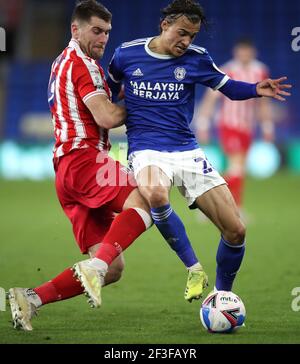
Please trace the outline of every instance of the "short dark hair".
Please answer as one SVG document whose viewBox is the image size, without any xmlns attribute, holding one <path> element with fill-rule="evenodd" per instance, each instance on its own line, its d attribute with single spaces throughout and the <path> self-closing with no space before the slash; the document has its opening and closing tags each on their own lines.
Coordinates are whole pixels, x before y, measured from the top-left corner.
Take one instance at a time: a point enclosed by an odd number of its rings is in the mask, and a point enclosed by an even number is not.
<svg viewBox="0 0 300 364">
<path fill-rule="evenodd" d="M 81 1 L 78 1 L 76 5 L 71 18 L 71 23 L 75 20 L 84 21 L 89 22 L 92 16 L 95 16 L 105 21 L 106 22 L 111 22 L 112 18 L 112 15 L 109 10 L 100 3 L 94 0 L 85 0 Z"/>
<path fill-rule="evenodd" d="M 175 0 L 160 12 L 162 12 L 161 22 L 166 19 L 170 23 L 172 23 L 182 16 L 187 17 L 189 21 L 195 24 L 200 22 L 205 25 L 207 21 L 204 11 L 201 5 L 197 2 L 193 0 Z"/>
</svg>

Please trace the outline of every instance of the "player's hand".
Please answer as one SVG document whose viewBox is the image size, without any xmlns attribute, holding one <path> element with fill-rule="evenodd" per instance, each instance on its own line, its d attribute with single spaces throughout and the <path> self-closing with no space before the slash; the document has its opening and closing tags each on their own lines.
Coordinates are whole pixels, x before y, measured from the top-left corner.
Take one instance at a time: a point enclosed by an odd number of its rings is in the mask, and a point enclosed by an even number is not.
<svg viewBox="0 0 300 364">
<path fill-rule="evenodd" d="M 257 94 L 260 96 L 271 97 L 276 99 L 280 101 L 284 101 L 286 100 L 283 96 L 289 96 L 292 94 L 283 90 L 292 88 L 292 85 L 288 84 L 283 84 L 282 82 L 288 79 L 286 78 L 288 77 L 282 77 L 280 78 L 275 80 L 271 79 L 267 79 L 257 84 Z"/>
</svg>

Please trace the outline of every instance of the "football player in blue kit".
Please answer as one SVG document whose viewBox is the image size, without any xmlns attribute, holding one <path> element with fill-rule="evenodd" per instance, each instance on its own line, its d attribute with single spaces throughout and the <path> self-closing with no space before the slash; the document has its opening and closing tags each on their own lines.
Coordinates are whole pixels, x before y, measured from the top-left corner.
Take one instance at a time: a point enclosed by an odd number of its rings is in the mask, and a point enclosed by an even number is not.
<svg viewBox="0 0 300 364">
<path fill-rule="evenodd" d="M 161 33 L 157 36 L 132 41 L 121 45 L 116 50 L 109 67 L 109 83 L 114 95 L 118 95 L 124 83 L 125 101 L 128 115 L 126 124 L 129 148 L 129 161 L 133 169 L 141 193 L 150 205 L 153 220 L 160 232 L 188 269 L 188 279 L 184 296 L 187 301 L 200 298 L 208 282 L 208 278 L 194 252 L 182 222 L 170 205 L 169 193 L 172 185 L 177 186 L 182 194 L 186 197 L 190 209 L 200 209 L 219 229 L 221 236 L 216 258 L 217 266 L 215 289 L 231 291 L 234 279 L 240 267 L 245 251 L 245 227 L 239 216 L 239 212 L 225 181 L 208 161 L 203 151 L 198 145 L 190 126 L 194 109 L 195 85 L 200 84 L 221 92 L 232 100 L 242 100 L 264 96 L 284 101 L 284 96 L 291 95 L 284 90 L 292 87 L 284 83 L 285 77 L 275 80 L 269 79 L 253 84 L 232 80 L 217 68 L 207 50 L 192 44 L 201 26 L 206 20 L 202 7 L 195 0 L 175 0 L 164 9 L 160 25 Z"/>
</svg>

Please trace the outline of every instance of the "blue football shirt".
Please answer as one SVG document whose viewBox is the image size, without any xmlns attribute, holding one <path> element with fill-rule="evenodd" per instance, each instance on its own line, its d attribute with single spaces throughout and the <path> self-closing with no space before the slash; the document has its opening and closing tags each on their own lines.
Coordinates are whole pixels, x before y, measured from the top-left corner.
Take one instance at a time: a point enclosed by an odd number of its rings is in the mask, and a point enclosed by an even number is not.
<svg viewBox="0 0 300 364">
<path fill-rule="evenodd" d="M 190 128 L 194 110 L 195 88 L 196 84 L 201 84 L 212 88 L 216 90 L 225 85 L 230 78 L 218 69 L 205 49 L 191 44 L 185 54 L 179 57 L 158 54 L 151 51 L 148 45 L 153 38 L 145 38 L 126 43 L 117 48 L 109 66 L 109 77 L 113 83 L 124 83 L 125 93 L 125 102 L 128 114 L 126 125 L 129 147 L 129 154 L 135 151 L 150 149 L 151 150 L 171 152 L 192 150 L 198 147 L 196 139 Z"/>
</svg>

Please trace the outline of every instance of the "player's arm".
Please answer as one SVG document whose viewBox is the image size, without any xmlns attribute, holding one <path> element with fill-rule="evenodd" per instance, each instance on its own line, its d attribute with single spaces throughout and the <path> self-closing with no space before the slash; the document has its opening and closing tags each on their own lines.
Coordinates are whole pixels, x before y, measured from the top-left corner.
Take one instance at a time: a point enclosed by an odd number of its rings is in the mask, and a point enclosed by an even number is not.
<svg viewBox="0 0 300 364">
<path fill-rule="evenodd" d="M 240 81 L 236 81 L 231 79 L 215 65 L 206 50 L 201 56 L 200 60 L 201 64 L 201 71 L 199 74 L 200 83 L 213 89 L 219 91 L 232 100 L 245 100 L 262 96 L 275 98 L 280 101 L 285 101 L 284 96 L 290 96 L 290 93 L 284 90 L 289 89 L 293 86 L 283 83 L 288 77 L 283 77 L 275 80 L 271 79 L 266 79 L 257 83 L 249 83 Z"/>
<path fill-rule="evenodd" d="M 290 96 L 289 92 L 283 91 L 286 89 L 290 89 L 292 86 L 289 84 L 282 84 L 288 78 L 284 77 L 275 80 L 271 79 L 267 79 L 258 83 L 253 83 L 255 84 L 240 81 L 236 81 L 231 79 L 228 80 L 225 85 L 220 88 L 219 91 L 232 100 L 244 100 L 248 99 L 262 96 L 275 98 L 280 101 L 285 101 L 285 98 L 281 96 Z"/>
<path fill-rule="evenodd" d="M 78 62 L 73 67 L 73 82 L 82 100 L 91 113 L 96 123 L 101 127 L 107 129 L 115 128 L 125 123 L 126 116 L 125 108 L 112 103 L 108 96 L 104 78 L 100 71 L 100 69 L 95 63 L 85 61 L 87 62 Z"/>
<path fill-rule="evenodd" d="M 101 127 L 106 129 L 110 129 L 118 127 L 124 124 L 126 119 L 126 111 L 124 107 L 115 104 L 110 101 L 107 96 L 103 95 L 96 95 L 86 100 L 85 104 L 88 108 L 93 116 L 96 123 Z"/>
<path fill-rule="evenodd" d="M 216 104 L 221 95 L 219 92 L 208 89 L 205 93 L 202 99 L 199 103 L 196 110 L 194 120 L 196 131 L 196 136 L 200 143 L 205 144 L 209 144 L 210 135 L 209 137 L 210 131 L 210 127 L 214 112 L 216 108 Z"/>
</svg>

